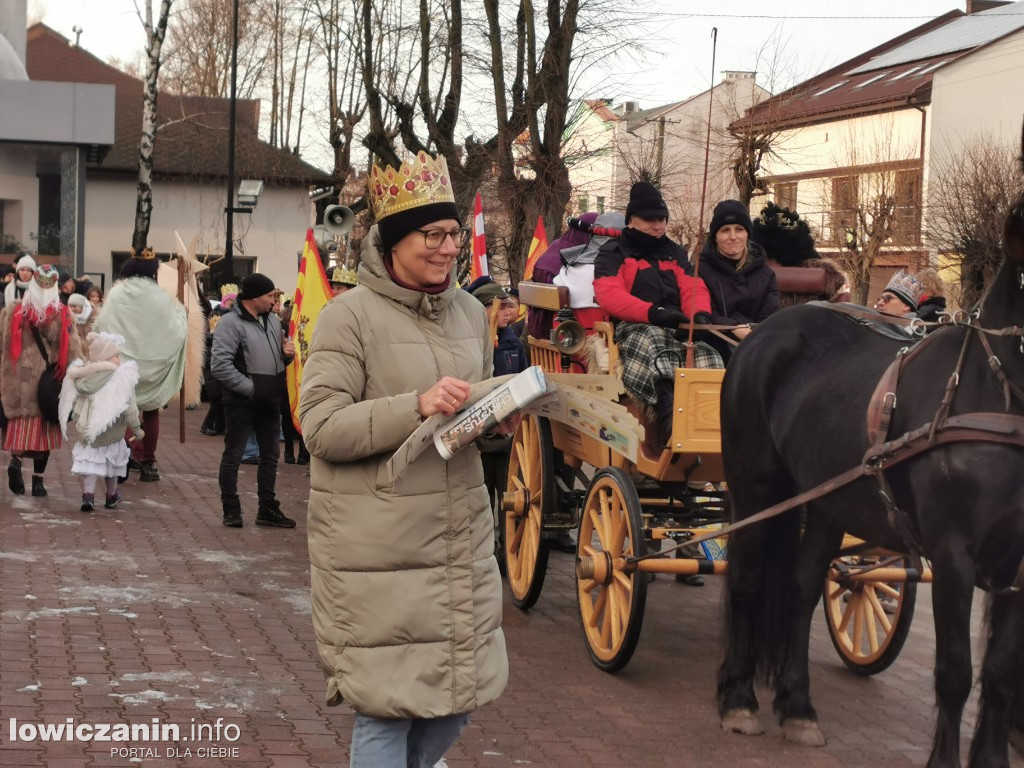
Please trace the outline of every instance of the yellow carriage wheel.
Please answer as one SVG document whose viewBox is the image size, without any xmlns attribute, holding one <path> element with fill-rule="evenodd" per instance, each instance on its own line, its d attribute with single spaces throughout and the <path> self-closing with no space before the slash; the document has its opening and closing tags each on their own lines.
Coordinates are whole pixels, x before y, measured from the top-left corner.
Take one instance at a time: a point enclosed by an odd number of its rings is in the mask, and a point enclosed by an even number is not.
<svg viewBox="0 0 1024 768">
<path fill-rule="evenodd" d="M 506 490 L 503 500 L 504 523 L 500 528 L 502 550 L 504 554 L 508 582 L 514 604 L 522 610 L 527 610 L 535 604 L 542 590 L 549 556 L 549 543 L 542 535 L 544 520 L 549 517 L 556 501 L 551 430 L 547 419 L 530 414 L 523 418 L 513 437 L 509 459 Z"/>
<path fill-rule="evenodd" d="M 827 627 L 833 644 L 846 666 L 854 672 L 867 676 L 874 675 L 888 668 L 900 653 L 910 630 L 916 600 L 917 582 L 853 581 L 842 577 L 841 567 L 862 565 L 861 558 L 845 556 L 834 563 L 825 582 L 823 600 Z M 893 563 L 893 567 L 909 567 L 906 559 Z"/>
<path fill-rule="evenodd" d="M 579 529 L 577 563 L 577 591 L 582 631 L 592 660 L 603 671 L 614 672 L 625 666 L 635 651 L 642 627 L 647 591 L 647 576 L 626 566 L 623 558 L 644 552 L 640 502 L 635 487 L 627 474 L 619 468 L 605 467 L 594 475 L 587 492 Z"/>
</svg>

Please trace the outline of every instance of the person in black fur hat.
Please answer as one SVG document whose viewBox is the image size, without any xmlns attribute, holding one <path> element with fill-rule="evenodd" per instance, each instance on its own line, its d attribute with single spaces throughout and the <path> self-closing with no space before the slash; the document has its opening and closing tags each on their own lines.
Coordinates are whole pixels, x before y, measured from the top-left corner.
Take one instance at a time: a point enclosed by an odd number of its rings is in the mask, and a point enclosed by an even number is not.
<svg viewBox="0 0 1024 768">
<path fill-rule="evenodd" d="M 745 205 L 736 200 L 725 200 L 715 206 L 708 238 L 699 258 L 699 274 L 711 293 L 713 324 L 742 326 L 761 322 L 779 309 L 779 293 L 774 271 L 767 265 L 765 250 L 750 239 L 752 222 Z M 727 361 L 733 346 L 713 339 L 712 343 Z M 752 330 L 748 327 L 739 327 L 730 333 L 741 342 Z"/>
</svg>

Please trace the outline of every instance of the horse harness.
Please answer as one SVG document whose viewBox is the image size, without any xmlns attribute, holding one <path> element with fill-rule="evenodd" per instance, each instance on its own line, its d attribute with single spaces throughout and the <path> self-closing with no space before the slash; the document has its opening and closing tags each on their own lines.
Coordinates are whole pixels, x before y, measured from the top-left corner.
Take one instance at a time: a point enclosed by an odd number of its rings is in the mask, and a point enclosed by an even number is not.
<svg viewBox="0 0 1024 768">
<path fill-rule="evenodd" d="M 943 397 L 931 421 L 894 439 L 887 438 L 897 400 L 896 394 L 901 373 L 937 336 L 927 336 L 913 346 L 901 348 L 880 378 L 867 407 L 867 434 L 870 444 L 860 464 L 800 494 L 719 530 L 690 539 L 668 550 L 627 558 L 632 563 L 713 538 L 720 537 L 781 514 L 801 505 L 827 495 L 863 477 L 872 477 L 878 483 L 880 495 L 885 505 L 889 524 L 901 538 L 916 570 L 922 572 L 921 553 L 923 549 L 920 533 L 912 516 L 896 504 L 884 470 L 943 445 L 967 442 L 983 442 L 1024 447 L 1024 416 L 1008 413 L 1014 396 L 1024 405 L 1024 389 L 1009 380 L 987 337 L 1021 337 L 1021 351 L 1024 355 L 1024 328 L 1015 326 L 994 330 L 975 324 L 976 316 L 959 312 L 947 322 L 938 323 L 882 316 L 855 305 L 822 303 L 829 309 L 857 319 L 870 318 L 877 322 L 910 327 L 913 332 L 922 333 L 930 327 L 957 326 L 967 328 L 956 365 L 947 382 Z M 1004 392 L 1004 413 L 983 412 L 949 416 L 971 339 L 976 335 L 981 342 L 990 368 Z M 1007 588 L 989 590 L 995 593 L 1024 591 L 1024 563 L 1022 559 L 1012 584 Z M 1024 270 L 1018 269 L 1018 277 L 1024 290 Z"/>
</svg>

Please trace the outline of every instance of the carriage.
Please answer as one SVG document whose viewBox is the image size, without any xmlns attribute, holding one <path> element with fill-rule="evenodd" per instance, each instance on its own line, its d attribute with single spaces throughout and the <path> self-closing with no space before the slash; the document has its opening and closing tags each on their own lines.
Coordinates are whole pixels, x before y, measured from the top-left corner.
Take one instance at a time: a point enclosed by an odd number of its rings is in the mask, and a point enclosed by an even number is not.
<svg viewBox="0 0 1024 768">
<path fill-rule="evenodd" d="M 561 531 L 577 530 L 576 581 L 581 628 L 592 662 L 609 673 L 626 666 L 636 648 L 643 622 L 648 582 L 653 575 L 723 574 L 727 568 L 727 539 L 717 535 L 728 519 L 728 492 L 724 487 L 718 404 L 725 369 L 676 369 L 673 426 L 668 448 L 643 441 L 633 460 L 612 449 L 606 441 L 566 424 L 529 414 L 514 433 L 498 529 L 498 540 L 514 605 L 527 611 L 541 596 L 552 542 Z M 910 567 L 905 554 L 870 547 L 850 536 L 832 564 L 823 588 L 826 623 L 835 648 L 847 667 L 868 676 L 885 670 L 899 654 L 911 625 L 918 581 L 930 581 L 930 571 Z M 642 423 L 644 410 L 627 396 L 616 376 L 617 351 L 610 322 L 594 323 L 591 341 L 608 354 L 592 356 L 587 372 L 573 372 L 584 338 L 582 327 L 569 321 L 556 326 L 552 341 L 529 337 L 530 360 L 561 381 L 622 404 Z M 521 282 L 520 299 L 529 306 L 567 315 L 569 300 L 565 287 Z"/>
</svg>

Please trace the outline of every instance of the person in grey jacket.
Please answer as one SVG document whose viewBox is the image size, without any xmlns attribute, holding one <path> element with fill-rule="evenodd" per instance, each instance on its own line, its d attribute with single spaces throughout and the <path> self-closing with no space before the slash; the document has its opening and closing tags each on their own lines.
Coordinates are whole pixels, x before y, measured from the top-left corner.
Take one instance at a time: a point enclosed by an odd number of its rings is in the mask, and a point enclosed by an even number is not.
<svg viewBox="0 0 1024 768">
<path fill-rule="evenodd" d="M 235 305 L 223 315 L 218 324 L 211 351 L 211 373 L 222 385 L 225 433 L 225 446 L 220 465 L 219 476 L 224 526 L 241 528 L 243 523 L 237 487 L 238 469 L 249 434 L 255 431 L 259 452 L 257 475 L 258 506 L 256 525 L 295 528 L 295 521 L 283 514 L 275 495 L 276 474 L 279 450 L 280 418 L 279 400 L 284 389 L 285 369 L 294 356 L 294 344 L 285 338 L 279 319 L 271 310 L 279 294 L 270 278 L 255 272 L 244 279 Z"/>
</svg>

